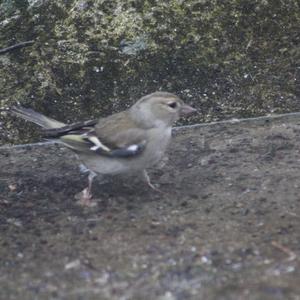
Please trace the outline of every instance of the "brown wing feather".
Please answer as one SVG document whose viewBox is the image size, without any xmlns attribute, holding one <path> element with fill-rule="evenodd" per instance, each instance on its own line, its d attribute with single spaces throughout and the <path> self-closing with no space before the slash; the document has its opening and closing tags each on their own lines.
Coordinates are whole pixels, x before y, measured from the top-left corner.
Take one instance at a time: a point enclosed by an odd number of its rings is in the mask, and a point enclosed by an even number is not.
<svg viewBox="0 0 300 300">
<path fill-rule="evenodd" d="M 103 143 L 108 145 L 111 147 L 125 147 L 134 144 L 138 144 L 146 142 L 147 137 L 145 131 L 145 130 L 138 128 L 136 124 L 130 117 L 128 111 L 124 111 L 113 115 L 107 118 L 100 119 L 98 123 L 95 127 L 95 134 Z"/>
<path fill-rule="evenodd" d="M 89 131 L 91 126 L 95 125 L 98 121 L 98 120 L 93 119 L 95 120 L 91 120 L 80 122 L 69 124 L 62 127 L 50 129 L 43 129 L 43 136 L 47 138 L 57 138 L 64 135 L 72 133 L 82 134 Z"/>
<path fill-rule="evenodd" d="M 127 112 L 123 112 L 100 120 L 95 126 L 87 126 L 86 122 L 82 123 L 83 127 L 73 125 L 71 124 L 67 129 L 67 126 L 58 133 L 58 131 L 52 131 L 52 133 L 58 134 L 57 136 L 65 145 L 70 147 L 76 151 L 83 152 L 91 152 L 112 157 L 131 157 L 140 154 L 144 149 L 147 143 L 147 136 L 145 130 L 136 127 L 136 125 L 127 114 Z"/>
</svg>

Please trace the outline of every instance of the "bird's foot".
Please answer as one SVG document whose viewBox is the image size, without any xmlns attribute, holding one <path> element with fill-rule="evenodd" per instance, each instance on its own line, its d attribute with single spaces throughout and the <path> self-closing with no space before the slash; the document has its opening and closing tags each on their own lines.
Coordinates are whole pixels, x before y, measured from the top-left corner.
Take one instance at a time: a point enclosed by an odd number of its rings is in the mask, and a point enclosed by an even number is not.
<svg viewBox="0 0 300 300">
<path fill-rule="evenodd" d="M 148 174 L 146 170 L 143 171 L 143 176 L 145 181 L 149 187 L 155 191 L 160 193 L 163 194 L 165 193 L 158 188 L 152 183 Z"/>
<path fill-rule="evenodd" d="M 81 206 L 88 207 L 93 207 L 97 206 L 97 202 L 92 200 L 92 195 L 89 188 L 86 188 L 79 193 L 75 195 L 75 199 L 79 200 L 76 203 Z"/>
<path fill-rule="evenodd" d="M 148 186 L 153 190 L 159 193 L 164 194 L 164 192 L 158 188 L 153 184 L 151 182 L 147 182 Z"/>
</svg>

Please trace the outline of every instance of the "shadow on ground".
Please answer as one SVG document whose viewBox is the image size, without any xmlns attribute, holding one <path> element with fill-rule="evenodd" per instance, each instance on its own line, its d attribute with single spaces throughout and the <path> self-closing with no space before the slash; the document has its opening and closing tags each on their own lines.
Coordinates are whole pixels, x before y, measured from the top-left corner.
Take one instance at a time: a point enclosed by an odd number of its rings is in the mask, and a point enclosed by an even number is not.
<svg viewBox="0 0 300 300">
<path fill-rule="evenodd" d="M 0 258 L 1 266 L 0 287 L 2 299 L 155 299 L 163 300 L 192 299 L 299 299 L 300 205 L 299 189 L 300 133 L 300 114 L 272 117 L 233 123 L 228 122 L 176 130 L 165 167 L 152 170 L 152 178 L 165 193 L 161 195 L 149 190 L 142 182 L 111 177 L 104 185 L 96 184 L 94 194 L 100 201 L 96 208 L 84 209 L 76 205 L 73 196 L 85 186 L 85 177 L 79 173 L 73 154 L 66 149 L 53 145 L 1 148 L 0 153 L 0 203 L 1 213 L 0 224 L 1 236 Z"/>
</svg>

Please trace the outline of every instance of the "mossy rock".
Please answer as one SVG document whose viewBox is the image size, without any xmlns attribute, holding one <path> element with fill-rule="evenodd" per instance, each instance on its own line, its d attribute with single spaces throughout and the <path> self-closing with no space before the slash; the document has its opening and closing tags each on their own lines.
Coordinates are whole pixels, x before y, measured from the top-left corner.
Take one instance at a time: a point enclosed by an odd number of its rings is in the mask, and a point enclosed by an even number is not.
<svg viewBox="0 0 300 300">
<path fill-rule="evenodd" d="M 299 93 L 299 63 L 300 59 L 299 42 L 300 9 L 298 1 L 252 1 L 248 0 L 210 1 L 187 0 L 153 1 L 109 1 L 103 0 L 89 1 L 79 0 L 57 1 L 43 0 L 11 1 L 5 0 L 0 5 L 1 25 L 0 49 L 27 40 L 35 40 L 32 46 L 8 52 L 0 57 L 0 95 L 1 107 L 5 108 L 17 102 L 67 122 L 103 116 L 126 108 L 143 95 L 156 90 L 164 90 L 176 93 L 201 110 L 198 115 L 181 123 L 210 121 L 236 117 L 244 117 L 300 110 Z M 2 143 L 31 141 L 37 134 L 32 127 L 3 114 L 1 139 Z"/>
</svg>

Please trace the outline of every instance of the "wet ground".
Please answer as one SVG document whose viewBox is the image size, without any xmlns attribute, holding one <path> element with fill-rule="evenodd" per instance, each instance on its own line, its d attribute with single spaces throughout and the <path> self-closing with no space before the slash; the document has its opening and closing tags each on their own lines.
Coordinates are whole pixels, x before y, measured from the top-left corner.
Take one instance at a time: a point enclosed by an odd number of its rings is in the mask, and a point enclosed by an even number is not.
<svg viewBox="0 0 300 300">
<path fill-rule="evenodd" d="M 155 193 L 137 179 L 111 178 L 104 183 L 96 182 L 93 193 L 98 200 L 98 207 L 84 209 L 77 205 L 73 195 L 85 187 L 85 177 L 79 173 L 75 157 L 67 149 L 54 145 L 0 148 L 0 231 L 0 299 L 110 299 L 156 299 L 160 300 L 203 299 L 300 299 L 300 194 L 300 113 L 273 118 L 265 118 L 240 122 L 214 124 L 177 130 L 164 165 L 150 171 L 152 180 L 159 185 L 164 194 Z"/>
</svg>

